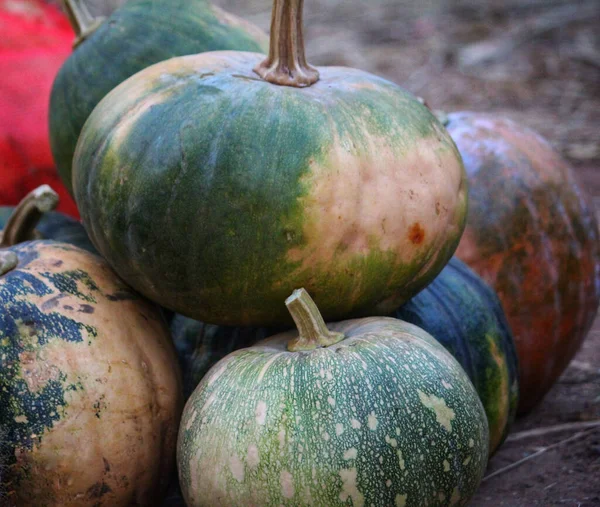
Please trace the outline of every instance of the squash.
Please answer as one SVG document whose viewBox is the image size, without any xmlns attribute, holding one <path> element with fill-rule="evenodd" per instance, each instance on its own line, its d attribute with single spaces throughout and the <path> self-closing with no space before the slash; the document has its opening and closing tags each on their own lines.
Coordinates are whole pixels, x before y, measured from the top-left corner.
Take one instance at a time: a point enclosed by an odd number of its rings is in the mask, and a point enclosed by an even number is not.
<svg viewBox="0 0 600 507">
<path fill-rule="evenodd" d="M 318 71 L 306 64 L 303 51 L 299 1 L 275 1 L 270 56 L 240 52 L 214 52 L 176 58 L 151 66 L 115 88 L 96 108 L 83 129 L 74 159 L 75 194 L 89 237 L 115 270 L 135 289 L 165 307 L 198 320 L 225 325 L 269 325 L 291 321 L 280 302 L 298 285 L 309 290 L 326 318 L 388 313 L 428 284 L 447 263 L 460 239 L 466 214 L 467 194 L 462 161 L 451 139 L 434 116 L 409 93 L 390 82 L 358 70 L 328 67 Z"/>
<path fill-rule="evenodd" d="M 476 274 L 454 256 L 437 278 L 426 288 L 390 315 L 422 328 L 443 345 L 461 365 L 473 383 L 481 400 L 488 419 L 490 439 L 490 455 L 494 453 L 505 439 L 515 418 L 519 394 L 517 359 L 513 338 L 497 296 Z M 211 367 L 228 354 L 238 349 L 248 346 L 286 329 L 255 327 L 231 327 L 208 324 L 175 314 L 170 327 L 183 372 L 184 398 L 188 398 Z"/>
<path fill-rule="evenodd" d="M 18 242 L 28 237 L 40 213 L 55 206 L 57 196 L 46 186 L 26 196 L 3 231 L 0 256 L 0 425 L 7 433 L 2 445 L 9 467 L 2 471 L 2 504 L 9 507 L 26 505 L 63 506 L 105 506 L 153 505 L 164 495 L 174 462 L 176 438 L 182 403 L 178 366 L 166 326 L 159 311 L 128 288 L 100 258 L 71 245 L 47 240 Z"/>
<path fill-rule="evenodd" d="M 0 205 L 15 205 L 30 191 L 43 184 L 52 184 L 61 197 L 58 209 L 73 216 L 78 216 L 76 205 L 58 177 L 51 154 L 47 121 L 48 115 L 48 105 L 52 83 L 60 67 L 69 55 L 73 33 L 67 18 L 57 7 L 42 0 L 0 0 L 0 77 L 0 171 Z"/>
<path fill-rule="evenodd" d="M 227 356 L 210 370 L 186 404 L 180 428 L 177 457 L 180 483 L 188 507 L 223 505 L 318 505 L 322 506 L 363 505 L 465 505 L 475 492 L 488 462 L 488 430 L 485 412 L 464 370 L 436 340 L 416 326 L 392 318 L 374 317 L 326 325 L 306 291 L 299 290 L 285 301 L 300 331 L 284 333 Z"/>
<path fill-rule="evenodd" d="M 591 201 L 568 165 L 552 147 L 536 133 L 507 119 L 490 114 L 455 113 L 449 115 L 447 128 L 457 144 L 465 162 L 470 184 L 470 209 L 468 223 L 457 254 L 496 290 L 499 296 L 515 338 L 520 367 L 520 412 L 527 412 L 541 400 L 575 355 L 595 319 L 600 299 L 600 234 Z"/>
<path fill-rule="evenodd" d="M 53 211 L 42 214 L 32 235 L 22 240 L 27 241 L 37 239 L 49 239 L 74 245 L 87 251 L 98 255 L 87 234 L 82 224 L 77 220 L 65 214 Z M 0 230 L 3 229 L 13 213 L 15 208 L 7 206 L 0 206 Z"/>
<path fill-rule="evenodd" d="M 52 153 L 62 179 L 68 189 L 72 189 L 71 173 L 73 156 L 80 132 L 90 113 L 105 95 L 119 84 L 137 72 L 153 64 L 176 56 L 220 49 L 259 51 L 266 46 L 266 36 L 254 26 L 204 0 L 131 0 L 114 12 L 108 19 L 92 18 L 83 0 L 64 0 L 78 38 L 75 42 L 74 52 L 61 68 L 52 87 L 49 118 Z"/>
</svg>

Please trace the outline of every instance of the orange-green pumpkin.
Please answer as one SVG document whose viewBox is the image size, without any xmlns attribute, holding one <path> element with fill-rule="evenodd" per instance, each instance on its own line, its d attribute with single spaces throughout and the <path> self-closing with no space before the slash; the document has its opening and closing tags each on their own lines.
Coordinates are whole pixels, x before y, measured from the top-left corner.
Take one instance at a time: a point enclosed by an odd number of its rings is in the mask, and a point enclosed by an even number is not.
<svg viewBox="0 0 600 507">
<path fill-rule="evenodd" d="M 27 237 L 39 213 L 52 207 L 56 194 L 42 188 L 27 196 L 3 231 L 0 256 L 0 426 L 5 432 L 0 450 L 8 461 L 1 473 L 0 504 L 9 507 L 34 506 L 107 506 L 154 505 L 164 495 L 174 462 L 176 437 L 182 403 L 178 366 L 166 326 L 158 309 L 128 288 L 100 258 L 71 245 L 45 240 L 14 244 L 21 237 Z"/>
<path fill-rule="evenodd" d="M 527 412 L 544 396 L 578 350 L 596 315 L 600 298 L 600 237 L 592 203 L 583 186 L 578 182 L 572 169 L 549 144 L 536 133 L 507 119 L 489 114 L 455 113 L 449 115 L 447 128 L 462 154 L 469 179 L 470 205 L 468 224 L 456 254 L 482 276 L 498 293 L 514 335 L 518 354 L 520 371 L 520 412 Z"/>
<path fill-rule="evenodd" d="M 99 251 L 131 286 L 163 306 L 190 317 L 217 324 L 258 325 L 289 322 L 289 317 L 280 303 L 294 287 L 305 286 L 329 320 L 349 315 L 387 314 L 430 282 L 450 260 L 462 232 L 467 208 L 466 182 L 461 160 L 452 140 L 435 117 L 408 92 L 388 81 L 354 69 L 331 67 L 315 70 L 305 62 L 301 45 L 301 17 L 296 0 L 277 0 L 274 10 L 270 56 L 239 52 L 214 52 L 171 59 L 143 70 L 115 89 L 98 105 L 83 129 L 74 159 L 74 191 L 87 231 Z"/>
<path fill-rule="evenodd" d="M 70 192 L 72 188 L 72 161 L 78 137 L 85 122 L 94 108 L 106 94 L 133 74 L 155 63 L 177 56 L 207 51 L 231 49 L 247 51 L 260 51 L 266 46 L 267 38 L 260 30 L 251 24 L 223 10 L 206 0 L 130 0 L 117 10 L 106 20 L 90 16 L 84 0 L 65 0 L 65 5 L 78 35 L 72 55 L 63 65 L 54 81 L 50 102 L 50 140 L 53 155 L 62 180 Z"/>
<path fill-rule="evenodd" d="M 282 333 L 248 348 L 231 353 L 212 368 L 189 399 L 180 426 L 177 457 L 181 489 L 188 507 L 225 505 L 238 506 L 384 506 L 465 505 L 476 490 L 487 464 L 488 448 L 487 419 L 476 392 L 461 366 L 435 339 L 417 327 L 393 318 L 376 317 L 326 324 L 305 291 L 296 291 L 286 302 L 300 332 Z"/>
</svg>

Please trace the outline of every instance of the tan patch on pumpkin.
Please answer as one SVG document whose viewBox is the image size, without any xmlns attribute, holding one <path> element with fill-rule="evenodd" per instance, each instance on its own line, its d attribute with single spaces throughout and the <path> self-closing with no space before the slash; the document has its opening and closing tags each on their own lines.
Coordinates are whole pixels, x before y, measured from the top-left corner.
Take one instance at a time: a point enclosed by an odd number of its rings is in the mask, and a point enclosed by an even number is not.
<svg viewBox="0 0 600 507">
<path fill-rule="evenodd" d="M 362 154 L 350 149 L 340 140 L 332 148 L 326 161 L 322 166 L 312 165 L 312 171 L 303 179 L 310 193 L 301 199 L 306 218 L 303 233 L 306 244 L 303 248 L 291 249 L 288 253 L 288 260 L 301 263 L 301 269 L 311 268 L 322 263 L 343 265 L 358 255 L 365 256 L 375 248 L 396 253 L 399 261 L 409 263 L 427 249 L 437 249 L 458 232 L 456 212 L 463 207 L 466 197 L 462 166 L 452 150 L 441 152 L 439 140 L 434 137 L 418 140 L 402 154 L 393 150 L 384 139 L 370 138 L 368 148 Z"/>
</svg>

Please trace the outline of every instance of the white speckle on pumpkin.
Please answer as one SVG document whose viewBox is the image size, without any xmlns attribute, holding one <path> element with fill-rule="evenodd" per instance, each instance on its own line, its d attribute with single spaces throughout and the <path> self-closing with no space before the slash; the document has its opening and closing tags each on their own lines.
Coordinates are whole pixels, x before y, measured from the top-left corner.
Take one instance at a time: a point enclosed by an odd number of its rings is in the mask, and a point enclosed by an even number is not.
<svg viewBox="0 0 600 507">
<path fill-rule="evenodd" d="M 327 399 L 328 402 L 333 408 L 335 405 L 336 404 L 335 399 L 330 396 Z"/>
<path fill-rule="evenodd" d="M 445 400 L 434 395 L 428 395 L 421 390 L 417 390 L 419 398 L 422 404 L 427 408 L 434 411 L 437 422 L 449 432 L 452 431 L 451 421 L 455 419 L 455 413 L 451 408 L 447 406 Z"/>
<path fill-rule="evenodd" d="M 470 455 L 469 457 L 468 457 L 463 461 L 463 465 L 466 466 L 470 463 L 471 459 Z"/>
<path fill-rule="evenodd" d="M 255 469 L 258 465 L 260 460 L 257 446 L 253 444 L 251 444 L 248 448 L 246 460 L 249 467 L 253 469 Z"/>
<path fill-rule="evenodd" d="M 361 423 L 356 419 L 351 419 L 351 425 L 353 429 L 360 429 L 361 427 Z"/>
<path fill-rule="evenodd" d="M 279 448 L 282 451 L 285 445 L 286 435 L 285 429 L 281 429 L 278 434 Z"/>
<path fill-rule="evenodd" d="M 385 484 L 387 485 L 385 486 L 389 488 L 390 486 L 391 488 L 392 482 L 390 479 L 388 479 Z"/>
<path fill-rule="evenodd" d="M 28 423 L 28 420 L 26 416 L 24 415 L 19 415 L 14 418 L 14 421 L 17 423 Z"/>
<path fill-rule="evenodd" d="M 268 369 L 271 365 L 279 356 L 283 354 L 284 353 L 277 353 L 272 356 L 264 365 L 259 373 L 259 375 L 256 382 L 260 383 Z"/>
<path fill-rule="evenodd" d="M 378 425 L 378 421 L 374 412 L 371 412 L 368 416 L 368 426 L 372 431 L 376 430 Z"/>
<path fill-rule="evenodd" d="M 448 461 L 446 460 L 443 461 L 444 472 L 449 472 L 450 470 L 450 465 Z"/>
<path fill-rule="evenodd" d="M 233 476 L 238 482 L 244 482 L 245 473 L 244 466 L 242 462 L 237 455 L 233 455 L 230 459 L 230 470 Z"/>
<path fill-rule="evenodd" d="M 191 417 L 189 419 L 186 424 L 185 429 L 189 431 L 193 424 L 197 416 L 198 415 L 196 410 L 194 410 Z"/>
<path fill-rule="evenodd" d="M 342 490 L 339 497 L 342 502 L 346 502 L 349 497 L 352 501 L 353 507 L 364 507 L 364 497 L 357 488 L 357 471 L 355 467 L 351 469 L 345 469 L 340 471 L 340 476 L 342 480 Z"/>
<path fill-rule="evenodd" d="M 295 492 L 294 488 L 293 479 L 292 475 L 288 471 L 282 470 L 280 477 L 280 482 L 282 494 L 285 498 L 292 498 Z"/>
<path fill-rule="evenodd" d="M 443 387 L 447 389 L 451 389 L 453 388 L 452 384 L 445 382 L 447 381 L 442 381 L 442 383 Z"/>
<path fill-rule="evenodd" d="M 357 455 L 357 449 L 353 447 L 344 452 L 343 457 L 343 459 L 348 460 L 352 459 L 356 459 Z"/>
<path fill-rule="evenodd" d="M 471 437 L 468 442 L 468 445 L 471 449 L 474 445 L 474 441 Z"/>
<path fill-rule="evenodd" d="M 266 417 L 267 407 L 266 403 L 263 401 L 259 401 L 256 406 L 255 413 L 256 420 L 259 425 L 264 425 L 266 421 Z"/>
<path fill-rule="evenodd" d="M 319 410 L 321 409 L 320 403 L 321 402 L 317 400 L 315 404 L 318 411 Z"/>
<path fill-rule="evenodd" d="M 395 503 L 396 507 L 405 507 L 406 505 L 407 497 L 408 495 L 397 494 L 395 498 Z"/>
<path fill-rule="evenodd" d="M 327 432 L 323 432 L 321 436 L 322 436 L 323 440 L 328 441 L 330 440 L 330 436 Z"/>
<path fill-rule="evenodd" d="M 395 438 L 391 438 L 388 436 L 386 436 L 385 439 L 386 443 L 390 444 L 393 448 L 397 447 L 397 441 Z"/>
<path fill-rule="evenodd" d="M 337 423 L 335 426 L 335 431 L 337 436 L 339 436 L 343 434 L 344 430 L 344 428 L 342 424 L 341 423 Z"/>
<path fill-rule="evenodd" d="M 397 453 L 399 461 L 400 469 L 403 470 L 405 469 L 405 462 L 403 458 L 403 455 L 401 450 L 398 450 Z"/>
</svg>

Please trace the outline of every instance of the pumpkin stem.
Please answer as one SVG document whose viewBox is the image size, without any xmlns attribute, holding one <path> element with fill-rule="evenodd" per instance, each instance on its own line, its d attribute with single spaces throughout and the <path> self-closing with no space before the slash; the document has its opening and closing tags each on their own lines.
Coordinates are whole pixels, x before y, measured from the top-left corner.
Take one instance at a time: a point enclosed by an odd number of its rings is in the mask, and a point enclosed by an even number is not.
<svg viewBox="0 0 600 507">
<path fill-rule="evenodd" d="M 303 36 L 303 0 L 274 0 L 273 5 L 271 25 L 269 55 L 262 63 L 255 67 L 254 71 L 263 79 L 273 84 L 297 87 L 308 87 L 319 80 L 319 72 L 307 63 L 305 55 Z"/>
<path fill-rule="evenodd" d="M 4 248 L 16 245 L 16 244 L 36 238 L 35 228 L 43 214 L 56 208 L 58 201 L 58 195 L 49 185 L 43 185 L 30 192 L 25 196 L 14 210 L 9 218 L 3 231 L 0 231 L 0 248 Z"/>
<path fill-rule="evenodd" d="M 5 252 L 0 251 L 0 276 L 4 275 L 16 267 L 18 263 L 18 259 L 17 255 L 13 252 L 9 251 L 3 251 Z"/>
<path fill-rule="evenodd" d="M 73 44 L 73 48 L 75 48 L 86 39 L 102 24 L 106 17 L 93 17 L 90 13 L 85 3 L 81 0 L 63 0 L 63 5 L 69 19 L 70 23 L 76 34 L 76 38 Z"/>
<path fill-rule="evenodd" d="M 312 350 L 318 347 L 324 347 L 332 345 L 342 340 L 345 337 L 343 333 L 329 331 L 319 310 L 314 302 L 306 290 L 302 288 L 296 290 L 286 299 L 285 303 L 294 321 L 299 332 L 299 336 L 288 343 L 288 350 L 293 351 L 303 351 Z"/>
</svg>

